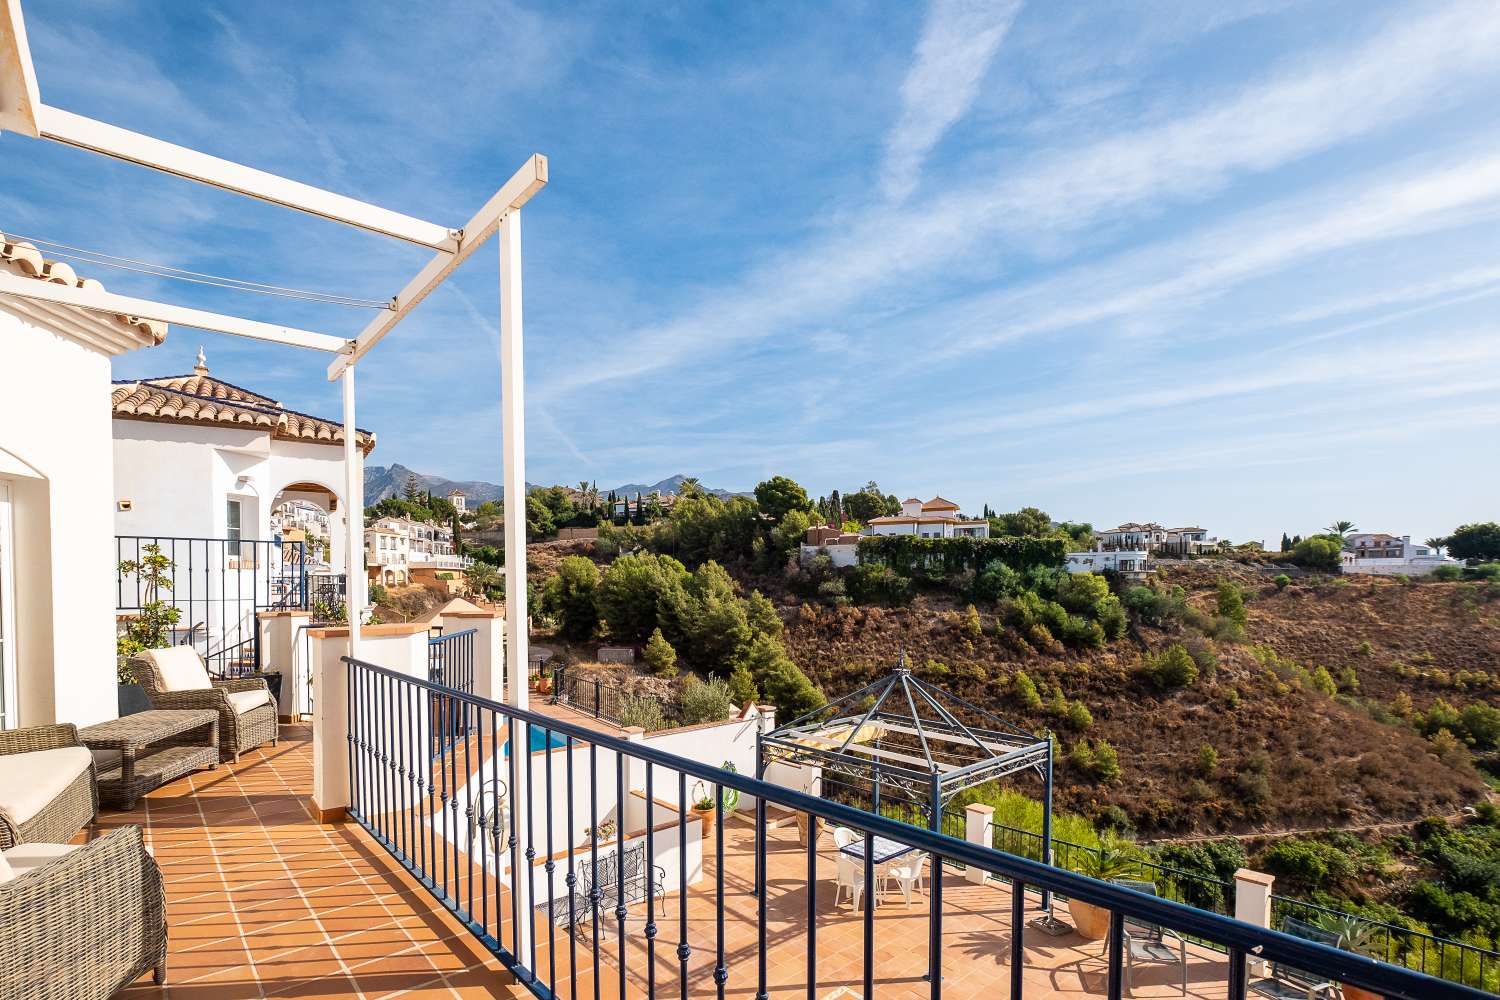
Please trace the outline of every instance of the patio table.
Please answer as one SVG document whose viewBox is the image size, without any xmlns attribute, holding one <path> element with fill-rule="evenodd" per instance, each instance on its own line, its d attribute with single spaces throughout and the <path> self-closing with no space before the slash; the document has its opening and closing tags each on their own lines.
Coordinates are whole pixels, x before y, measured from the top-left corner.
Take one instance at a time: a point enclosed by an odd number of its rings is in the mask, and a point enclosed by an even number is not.
<svg viewBox="0 0 1500 1000">
<path fill-rule="evenodd" d="M 199 768 L 216 768 L 219 762 L 218 737 L 219 712 L 209 709 L 188 710 L 153 710 L 134 714 L 87 727 L 79 731 L 80 741 L 92 751 L 118 751 L 118 761 L 95 763 L 100 796 L 112 805 L 128 810 L 133 808 L 140 795 Z"/>
<path fill-rule="evenodd" d="M 913 846 L 876 836 L 873 840 L 873 862 L 876 867 L 882 866 L 915 850 Z M 840 849 L 843 853 L 862 861 L 865 857 L 865 838 L 857 837 L 854 841 Z"/>
</svg>

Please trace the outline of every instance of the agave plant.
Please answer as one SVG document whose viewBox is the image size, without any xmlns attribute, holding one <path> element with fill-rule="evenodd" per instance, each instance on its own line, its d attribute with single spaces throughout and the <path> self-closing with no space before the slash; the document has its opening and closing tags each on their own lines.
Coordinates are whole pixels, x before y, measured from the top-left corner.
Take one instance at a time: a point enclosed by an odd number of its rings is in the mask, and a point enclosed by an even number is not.
<svg viewBox="0 0 1500 1000">
<path fill-rule="evenodd" d="M 1097 851 L 1085 852 L 1081 860 L 1076 866 L 1079 873 L 1097 879 L 1106 881 L 1140 874 L 1140 858 L 1138 849 L 1132 843 L 1112 837 L 1103 838 Z"/>
<path fill-rule="evenodd" d="M 1375 926 L 1369 922 L 1351 914 L 1343 913 L 1322 913 L 1312 922 L 1320 928 L 1332 934 L 1337 935 L 1339 948 L 1363 954 L 1369 954 L 1373 941 Z"/>
</svg>

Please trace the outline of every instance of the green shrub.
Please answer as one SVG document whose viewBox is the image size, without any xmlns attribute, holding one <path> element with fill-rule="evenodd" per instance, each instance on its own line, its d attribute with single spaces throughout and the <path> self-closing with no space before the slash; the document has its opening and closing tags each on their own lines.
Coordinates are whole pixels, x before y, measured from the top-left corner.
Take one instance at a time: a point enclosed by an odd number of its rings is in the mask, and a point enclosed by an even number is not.
<svg viewBox="0 0 1500 1000">
<path fill-rule="evenodd" d="M 1142 663 L 1141 672 L 1160 690 L 1171 690 L 1189 686 L 1196 681 L 1198 674 L 1197 665 L 1185 648 L 1179 644 L 1173 644 L 1161 652 L 1147 656 Z"/>
<path fill-rule="evenodd" d="M 1081 701 L 1075 700 L 1068 705 L 1064 717 L 1067 724 L 1076 731 L 1085 731 L 1093 725 L 1093 718 L 1087 706 Z"/>
<path fill-rule="evenodd" d="M 1230 580 L 1221 580 L 1217 587 L 1217 613 L 1243 630 L 1248 620 L 1241 588 Z"/>
<path fill-rule="evenodd" d="M 659 627 L 654 629 L 644 648 L 643 657 L 645 663 L 654 675 L 662 677 L 673 677 L 678 673 L 676 651 L 664 637 Z"/>
<path fill-rule="evenodd" d="M 759 696 L 755 680 L 750 670 L 744 663 L 740 663 L 734 668 L 729 677 L 728 682 L 729 693 L 733 703 L 741 707 L 757 703 Z"/>
<path fill-rule="evenodd" d="M 1116 750 L 1107 740 L 1100 739 L 1091 743 L 1089 739 L 1083 737 L 1070 750 L 1070 761 L 1078 769 L 1103 784 L 1108 784 L 1117 780 L 1121 773 Z"/>
<path fill-rule="evenodd" d="M 1066 610 L 1075 613 L 1089 612 L 1101 601 L 1110 595 L 1108 584 L 1103 576 L 1090 573 L 1068 574 L 1066 579 L 1060 581 L 1056 589 L 1056 599 Z"/>
<path fill-rule="evenodd" d="M 639 727 L 647 732 L 663 729 L 666 725 L 660 701 L 643 695 L 627 697 L 621 711 L 621 724 L 625 727 Z"/>
<path fill-rule="evenodd" d="M 1200 747 L 1197 757 L 1196 766 L 1198 773 L 1206 777 L 1211 775 L 1216 771 L 1218 764 L 1218 754 L 1213 746 L 1205 744 Z"/>
<path fill-rule="evenodd" d="M 983 633 L 982 623 L 977 610 L 971 603 L 966 610 L 963 621 L 963 632 L 972 639 L 976 640 L 982 637 Z"/>
<path fill-rule="evenodd" d="M 1035 710 L 1042 708 L 1042 699 L 1032 679 L 1023 671 L 1018 671 L 1012 676 L 1011 689 L 1012 694 L 1026 709 Z"/>
<path fill-rule="evenodd" d="M 1355 866 L 1346 853 L 1330 845 L 1315 841 L 1296 838 L 1290 838 L 1276 842 L 1261 853 L 1260 862 L 1267 872 L 1285 879 L 1301 890 L 1316 891 L 1345 881 L 1355 875 Z"/>
<path fill-rule="evenodd" d="M 1437 566 L 1430 574 L 1431 579 L 1444 582 L 1451 582 L 1459 580 L 1464 575 L 1460 566 L 1448 564 Z"/>
<path fill-rule="evenodd" d="M 1292 581 L 1290 576 L 1284 573 L 1274 576 L 1273 583 L 1278 591 L 1284 590 Z"/>
<path fill-rule="evenodd" d="M 1305 568 L 1329 571 L 1338 571 L 1341 565 L 1342 537 L 1337 535 L 1315 535 L 1298 542 L 1293 548 L 1290 561 Z"/>
<path fill-rule="evenodd" d="M 1311 678 L 1312 686 L 1318 691 L 1328 697 L 1332 697 L 1337 694 L 1337 685 L 1327 668 L 1320 665 L 1312 673 Z"/>
<path fill-rule="evenodd" d="M 894 606 L 904 605 L 910 602 L 914 593 L 911 579 L 885 566 L 877 564 L 861 564 L 849 570 L 845 583 L 846 590 L 852 600 L 860 604 L 882 604 Z"/>
<path fill-rule="evenodd" d="M 548 580 L 543 589 L 541 604 L 543 612 L 558 620 L 559 632 L 566 638 L 577 642 L 591 638 L 599 626 L 600 614 L 596 597 L 602 574 L 592 560 L 582 556 L 568 556 L 560 561 L 557 574 Z"/>
<path fill-rule="evenodd" d="M 680 694 L 680 714 L 684 725 L 724 721 L 731 716 L 732 700 L 727 682 L 716 677 L 705 681 L 690 674 Z"/>
</svg>

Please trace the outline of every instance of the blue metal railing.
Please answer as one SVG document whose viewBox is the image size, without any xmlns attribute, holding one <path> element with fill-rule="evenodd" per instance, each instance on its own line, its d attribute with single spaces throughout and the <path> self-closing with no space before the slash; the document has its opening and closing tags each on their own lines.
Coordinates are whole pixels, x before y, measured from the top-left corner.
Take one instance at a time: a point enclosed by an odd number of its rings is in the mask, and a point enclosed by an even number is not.
<svg viewBox="0 0 1500 1000">
<path fill-rule="evenodd" d="M 601 909 L 597 879 L 582 906 L 599 915 L 581 956 L 575 924 L 567 924 L 565 950 L 558 950 L 557 923 L 530 909 L 534 897 L 546 896 L 545 913 L 556 913 L 560 858 L 566 863 L 564 907 L 570 911 L 580 863 L 597 872 L 600 851 L 622 847 L 600 826 L 599 789 L 622 805 L 642 774 L 646 857 L 655 861 L 654 836 L 689 845 L 689 781 L 704 786 L 718 830 L 724 831 L 726 789 L 754 797 L 755 870 L 766 872 L 768 804 L 851 828 L 866 838 L 867 886 L 875 836 L 895 841 L 943 861 L 973 867 L 1012 882 L 1009 951 L 1011 1000 L 1026 996 L 1027 893 L 1041 890 L 1111 911 L 1105 950 L 1108 998 L 1120 1000 L 1125 990 L 1126 922 L 1167 927 L 1223 949 L 1228 1000 L 1246 1000 L 1249 958 L 1307 971 L 1396 1000 L 1477 1000 L 1490 994 L 1291 935 L 1270 930 L 834 802 L 359 661 L 347 657 L 351 815 L 540 1000 L 577 996 L 580 958 L 592 964 L 593 984 L 616 974 L 622 998 L 631 979 L 648 1000 L 656 1000 L 657 978 L 674 970 L 686 997 L 694 946 L 712 948 L 712 980 L 721 998 L 732 974 L 754 977 L 758 1000 L 768 997 L 768 897 L 777 894 L 778 921 L 796 921 L 807 947 L 806 997 L 815 1000 L 834 983 L 818 981 L 817 908 L 817 839 L 806 837 L 807 884 L 761 879 L 753 883 L 754 905 L 726 904 L 723 832 L 714 838 L 713 886 L 700 891 L 714 903 L 714 920 L 688 925 L 688 891 L 679 891 L 677 919 L 659 926 L 655 907 Z M 425 753 L 424 731 L 434 704 L 463 719 L 466 735 L 434 758 Z M 943 908 L 929 906 L 928 987 L 932 1000 L 942 1000 Z M 863 995 L 873 997 L 877 940 L 873 906 L 863 913 Z M 731 971 L 725 921 L 753 922 L 754 948 L 736 948 Z M 676 923 L 678 970 L 657 961 L 657 937 Z M 509 810 L 482 807 L 484 791 L 499 787 L 503 768 L 514 796 Z M 589 825 L 580 843 L 573 820 L 575 794 L 586 792 Z M 605 961 L 598 932 L 611 917 L 619 951 Z M 512 753 L 510 747 L 531 746 L 538 731 L 550 753 Z M 555 806 L 567 809 L 568 822 L 560 837 L 552 821 Z M 687 850 L 676 850 L 681 885 L 687 885 Z M 654 899 L 655 868 L 647 864 L 645 899 Z M 546 961 L 538 963 L 538 936 L 546 935 Z M 1212 973 L 1215 965 L 1199 960 L 1194 976 Z M 625 900 L 623 884 L 611 899 Z M 658 825 L 662 811 L 674 817 Z"/>
</svg>

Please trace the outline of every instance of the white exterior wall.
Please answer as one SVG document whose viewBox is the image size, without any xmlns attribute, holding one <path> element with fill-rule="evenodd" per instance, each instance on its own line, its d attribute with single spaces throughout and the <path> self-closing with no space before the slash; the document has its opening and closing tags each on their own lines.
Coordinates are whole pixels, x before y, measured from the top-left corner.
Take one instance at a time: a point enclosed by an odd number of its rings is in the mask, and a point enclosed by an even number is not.
<svg viewBox="0 0 1500 1000">
<path fill-rule="evenodd" d="M 343 567 L 346 505 L 342 500 L 343 458 L 342 445 L 278 440 L 263 430 L 118 419 L 112 421 L 116 500 L 131 500 L 132 510 L 115 514 L 115 534 L 213 538 L 226 537 L 226 499 L 240 500 L 242 539 L 267 540 L 278 536 L 271 523 L 278 496 L 289 484 L 314 482 L 339 498 L 339 510 L 330 517 L 331 565 Z M 316 494 L 296 493 L 297 497 L 322 506 Z"/>
<path fill-rule="evenodd" d="M 19 693 L 17 724 L 24 727 L 68 721 L 83 726 L 116 717 L 113 487 L 108 400 L 111 376 L 110 357 L 0 307 L 0 476 L 10 488 L 14 515 L 15 623 L 14 649 Z"/>
<path fill-rule="evenodd" d="M 852 567 L 858 563 L 858 546 L 854 544 L 835 544 L 819 546 L 803 543 L 800 548 L 800 562 L 806 564 L 819 554 L 827 554 L 832 560 L 835 566 L 841 568 Z"/>
<path fill-rule="evenodd" d="M 1119 571 L 1121 562 L 1132 563 L 1132 568 L 1125 572 L 1136 574 L 1145 573 L 1148 554 L 1143 550 L 1105 550 L 1067 553 L 1065 565 L 1068 571 L 1075 574 L 1110 571 Z"/>
<path fill-rule="evenodd" d="M 1461 561 L 1437 556 L 1417 556 L 1406 559 L 1400 558 L 1353 558 L 1352 553 L 1346 553 L 1342 563 L 1342 570 L 1344 574 L 1425 576 L 1431 574 L 1437 567 L 1445 565 L 1462 566 Z"/>
</svg>

